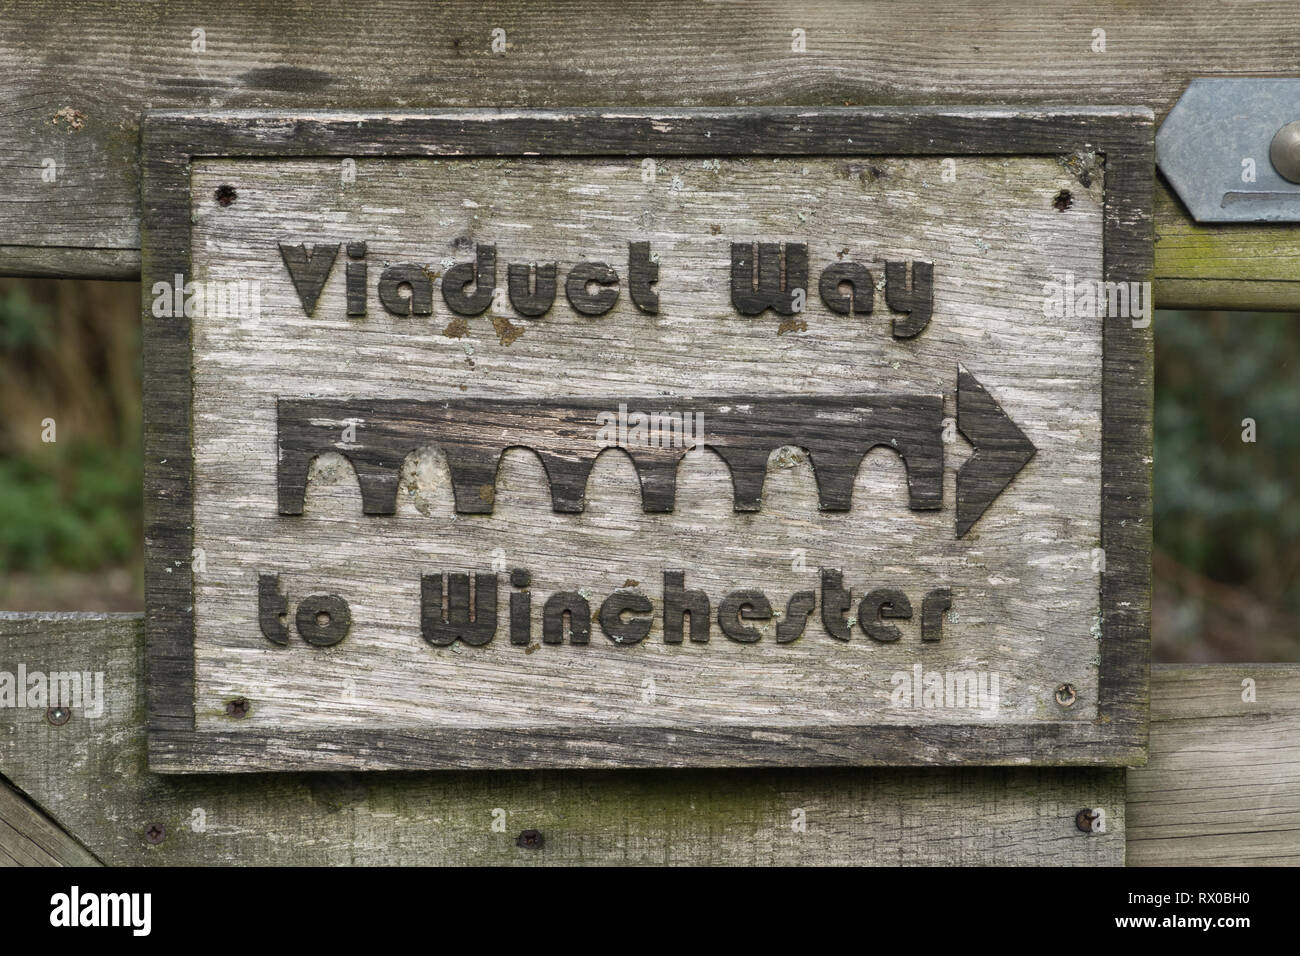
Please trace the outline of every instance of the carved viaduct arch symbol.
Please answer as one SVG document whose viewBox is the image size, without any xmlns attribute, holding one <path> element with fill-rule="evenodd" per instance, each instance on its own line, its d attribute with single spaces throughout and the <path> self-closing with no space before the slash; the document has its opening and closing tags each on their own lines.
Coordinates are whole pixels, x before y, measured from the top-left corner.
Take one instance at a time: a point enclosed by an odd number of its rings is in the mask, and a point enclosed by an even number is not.
<svg viewBox="0 0 1300 956">
<path fill-rule="evenodd" d="M 444 451 L 458 514 L 492 513 L 499 458 L 509 447 L 527 447 L 536 453 L 545 469 L 555 512 L 582 513 L 587 482 L 597 456 L 612 444 L 599 433 L 598 417 L 624 406 L 649 412 L 666 404 L 662 399 L 627 396 L 607 399 L 453 399 L 444 401 L 280 399 L 277 404 L 279 513 L 301 515 L 311 461 L 322 453 L 337 452 L 348 458 L 358 475 L 364 514 L 394 514 L 402 464 L 419 447 L 436 446 Z M 905 463 L 910 509 L 933 510 L 943 507 L 943 400 L 941 395 L 866 394 L 843 396 L 732 396 L 673 400 L 671 411 L 704 415 L 703 445 L 721 456 L 731 473 L 735 511 L 760 511 L 769 455 L 784 445 L 802 448 L 810 456 L 822 511 L 848 512 L 858 467 L 867 453 L 880 445 L 896 451 Z M 956 533 L 961 538 L 1037 451 L 1034 446 L 969 372 L 959 367 L 957 397 L 958 427 L 975 449 L 957 474 Z M 631 459 L 640 483 L 643 510 L 654 514 L 674 510 L 677 466 L 694 441 L 671 447 L 620 443 Z"/>
</svg>

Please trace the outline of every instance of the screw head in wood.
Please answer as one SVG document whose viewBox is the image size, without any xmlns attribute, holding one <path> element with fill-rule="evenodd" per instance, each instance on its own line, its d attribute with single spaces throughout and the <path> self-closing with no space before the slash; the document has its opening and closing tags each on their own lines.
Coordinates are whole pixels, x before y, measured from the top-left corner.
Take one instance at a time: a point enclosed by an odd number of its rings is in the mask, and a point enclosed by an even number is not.
<svg viewBox="0 0 1300 956">
<path fill-rule="evenodd" d="M 250 707 L 248 699 L 240 697 L 226 702 L 225 707 L 225 712 L 226 716 L 236 719 L 241 719 L 247 716 Z"/>
<path fill-rule="evenodd" d="M 517 846 L 535 850 L 541 848 L 544 842 L 544 838 L 541 832 L 535 829 L 528 829 L 521 832 L 516 841 Z"/>
<path fill-rule="evenodd" d="M 1078 697 L 1075 687 L 1072 684 L 1066 683 L 1059 685 L 1055 692 L 1055 699 L 1058 704 L 1063 707 L 1070 707 L 1077 701 Z"/>
<path fill-rule="evenodd" d="M 157 823 L 151 823 L 146 826 L 143 832 L 145 842 L 151 845 L 159 845 L 165 840 L 166 834 L 166 830 L 164 825 Z"/>
<path fill-rule="evenodd" d="M 47 710 L 45 715 L 48 723 L 54 726 L 63 726 L 68 722 L 71 716 L 71 710 L 66 707 L 54 707 Z"/>
<path fill-rule="evenodd" d="M 1300 183 L 1300 119 L 1283 126 L 1275 135 L 1270 146 L 1270 161 L 1276 171 L 1290 182 Z"/>
<path fill-rule="evenodd" d="M 1100 815 L 1094 810 L 1090 808 L 1083 808 L 1076 813 L 1075 821 L 1077 829 L 1085 833 L 1092 833 L 1094 825 Z"/>
</svg>

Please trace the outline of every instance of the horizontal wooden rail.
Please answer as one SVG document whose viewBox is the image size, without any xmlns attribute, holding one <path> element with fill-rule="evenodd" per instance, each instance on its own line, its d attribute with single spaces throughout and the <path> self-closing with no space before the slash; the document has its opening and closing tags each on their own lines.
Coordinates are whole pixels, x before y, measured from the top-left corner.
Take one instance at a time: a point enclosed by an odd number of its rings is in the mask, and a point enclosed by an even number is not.
<svg viewBox="0 0 1300 956">
<path fill-rule="evenodd" d="M 1151 686 L 1151 750 L 1147 767 L 1128 770 L 1128 860 L 1131 865 L 1300 865 L 1300 665 L 1237 664 L 1156 667 Z"/>
<path fill-rule="evenodd" d="M 146 771 L 142 688 L 143 630 L 140 615 L 2 614 L 0 623 L 0 667 L 103 672 L 106 708 L 99 718 L 77 713 L 56 727 L 41 709 L 0 708 L 0 773 L 99 859 L 112 864 L 348 863 L 1047 864 L 1114 864 L 1129 863 L 1300 863 L 1300 665 L 1243 665 L 1156 669 L 1153 682 L 1151 757 L 1148 767 L 1126 771 L 1116 769 L 1040 768 L 560 772 L 477 772 L 162 776 Z M 1082 808 L 1105 810 L 1105 832 L 1081 833 L 1074 818 Z M 540 848 L 516 844 L 525 829 L 542 833 Z M 1254 681 L 1255 701 L 1241 700 L 1245 679 Z"/>
<path fill-rule="evenodd" d="M 627 106 L 890 105 L 1146 105 L 1162 119 L 1194 76 L 1238 74 L 1300 76 L 1300 22 L 1289 0 L 1245 3 L 1187 0 L 1177 3 L 983 1 L 939 10 L 919 0 L 868 4 L 839 0 L 705 4 L 641 0 L 536 8 L 521 0 L 430 2 L 375 0 L 363 21 L 345 4 L 217 3 L 200 0 L 151 3 L 0 0 L 0 274 L 133 279 L 139 276 L 138 119 L 145 108 L 243 109 Z M 1157 184 L 1155 294 L 1160 307 L 1300 309 L 1300 230 L 1293 226 L 1200 227 L 1191 222 L 1178 200 Z M 496 29 L 505 30 L 504 52 L 491 49 Z M 807 51 L 794 50 L 801 29 Z"/>
</svg>

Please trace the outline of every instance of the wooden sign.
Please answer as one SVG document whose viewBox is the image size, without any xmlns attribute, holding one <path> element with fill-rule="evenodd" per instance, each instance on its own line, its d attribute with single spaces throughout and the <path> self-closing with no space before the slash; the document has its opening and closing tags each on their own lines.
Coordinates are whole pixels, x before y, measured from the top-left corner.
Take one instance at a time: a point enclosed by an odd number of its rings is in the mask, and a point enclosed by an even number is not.
<svg viewBox="0 0 1300 956">
<path fill-rule="evenodd" d="M 240 115 L 150 113 L 143 126 L 150 767 L 163 771 L 477 767 L 900 764 L 1136 764 L 1145 753 L 1151 468 L 1150 219 L 1153 120 L 1148 110 L 789 110 Z"/>
</svg>

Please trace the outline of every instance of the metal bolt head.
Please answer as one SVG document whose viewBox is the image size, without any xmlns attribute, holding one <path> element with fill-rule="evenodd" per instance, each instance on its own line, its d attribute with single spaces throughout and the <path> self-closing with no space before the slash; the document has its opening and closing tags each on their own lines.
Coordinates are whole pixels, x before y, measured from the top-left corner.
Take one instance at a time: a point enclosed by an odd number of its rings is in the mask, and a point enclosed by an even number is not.
<svg viewBox="0 0 1300 956">
<path fill-rule="evenodd" d="M 48 723 L 54 726 L 63 726 L 68 722 L 71 716 L 71 710 L 66 707 L 54 707 L 47 710 L 45 715 Z"/>
<path fill-rule="evenodd" d="M 1058 704 L 1063 707 L 1070 707 L 1077 701 L 1078 697 L 1077 692 L 1073 685 L 1068 683 L 1064 683 L 1059 685 L 1055 692 L 1055 699 Z"/>
<path fill-rule="evenodd" d="M 1085 833 L 1092 833 L 1094 825 L 1100 815 L 1094 810 L 1090 808 L 1085 808 L 1078 811 L 1075 818 L 1076 828 Z"/>
<path fill-rule="evenodd" d="M 1300 182 L 1300 173 L 1289 175 L 1282 157 L 1292 134 L 1284 128 L 1300 119 L 1300 77 L 1250 77 L 1234 76 L 1195 78 L 1167 116 L 1156 135 L 1157 166 L 1198 223 L 1250 222 L 1300 222 L 1300 207 L 1290 181 Z M 1300 169 L 1293 158 L 1293 169 Z"/>
<path fill-rule="evenodd" d="M 143 835 L 146 843 L 153 845 L 159 845 L 165 840 L 166 836 L 165 826 L 158 823 L 151 823 L 144 828 Z"/>
<path fill-rule="evenodd" d="M 535 829 L 528 829 L 521 832 L 516 841 L 517 846 L 535 850 L 541 848 L 544 842 L 544 838 L 541 832 Z"/>
<path fill-rule="evenodd" d="M 1300 183 L 1300 119 L 1283 126 L 1274 136 L 1270 146 L 1270 161 L 1275 170 L 1283 177 L 1291 182 Z"/>
</svg>

